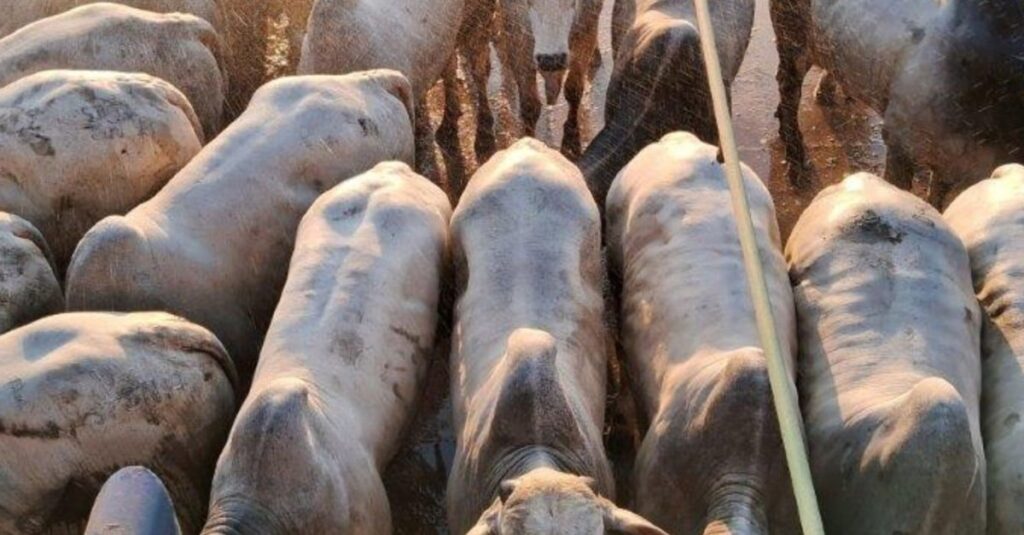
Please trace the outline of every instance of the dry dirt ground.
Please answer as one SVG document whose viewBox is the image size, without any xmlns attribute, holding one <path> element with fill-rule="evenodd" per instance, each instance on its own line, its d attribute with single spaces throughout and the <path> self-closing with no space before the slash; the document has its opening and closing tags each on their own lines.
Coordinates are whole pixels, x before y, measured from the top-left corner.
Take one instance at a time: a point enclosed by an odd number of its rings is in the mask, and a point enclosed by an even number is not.
<svg viewBox="0 0 1024 535">
<path fill-rule="evenodd" d="M 815 170 L 811 188 L 796 191 L 788 182 L 774 113 L 778 100 L 775 73 L 778 61 L 768 10 L 768 0 L 758 0 L 753 36 L 739 77 L 733 87 L 735 125 L 742 159 L 767 183 L 774 197 L 784 240 L 806 205 L 822 187 L 832 184 L 851 172 L 863 170 L 879 173 L 883 170 L 885 152 L 880 133 L 880 120 L 867 110 L 848 100 L 829 110 L 814 104 L 813 91 L 820 73 L 812 72 L 805 85 L 801 122 Z M 387 470 L 385 480 L 388 489 L 396 534 L 447 533 L 444 498 L 446 477 L 455 450 L 451 424 L 447 368 L 448 344 L 445 338 L 439 342 L 425 392 L 405 444 Z M 620 479 L 620 501 L 628 500 L 627 476 L 637 434 L 628 411 L 630 402 L 613 384 L 609 397 L 608 450 Z M 582 121 L 585 141 L 590 139 L 601 127 L 605 94 L 612 62 L 609 32 L 610 0 L 606 0 L 600 41 L 603 63 L 585 97 L 586 113 Z M 488 93 L 497 119 L 498 148 L 508 146 L 521 135 L 516 115 L 514 91 L 503 83 L 496 57 Z M 567 107 L 563 99 L 556 105 L 545 109 L 538 126 L 537 137 L 557 148 Z M 462 152 L 469 174 L 476 166 L 472 156 L 473 134 L 473 111 L 463 87 L 463 117 L 460 124 Z M 438 86 L 431 94 L 430 107 L 435 127 L 439 124 L 443 96 Z M 444 318 L 443 337 L 449 330 L 450 318 Z"/>
</svg>

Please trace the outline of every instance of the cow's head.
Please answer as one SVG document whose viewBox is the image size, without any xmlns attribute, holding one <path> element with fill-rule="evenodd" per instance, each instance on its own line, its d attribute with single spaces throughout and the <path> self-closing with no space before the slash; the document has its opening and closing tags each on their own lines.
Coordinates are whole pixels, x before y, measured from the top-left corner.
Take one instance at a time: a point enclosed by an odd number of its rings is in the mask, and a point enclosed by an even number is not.
<svg viewBox="0 0 1024 535">
<path fill-rule="evenodd" d="M 502 482 L 498 497 L 467 535 L 591 535 L 595 534 L 666 535 L 663 531 L 637 515 L 617 507 L 610 501 L 595 493 L 593 479 L 568 474 L 541 467 L 515 479 Z"/>
<path fill-rule="evenodd" d="M 533 57 L 537 70 L 544 79 L 547 104 L 554 104 L 561 91 L 561 86 L 568 68 L 570 59 L 570 36 L 579 13 L 579 0 L 520 0 L 527 4 L 528 21 L 534 42 Z"/>
</svg>

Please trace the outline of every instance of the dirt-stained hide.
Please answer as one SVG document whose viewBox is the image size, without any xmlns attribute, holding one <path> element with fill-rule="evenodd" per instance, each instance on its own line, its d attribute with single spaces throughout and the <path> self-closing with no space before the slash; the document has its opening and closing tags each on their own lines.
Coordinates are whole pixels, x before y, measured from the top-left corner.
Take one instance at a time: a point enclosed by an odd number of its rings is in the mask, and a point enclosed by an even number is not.
<svg viewBox="0 0 1024 535">
<path fill-rule="evenodd" d="M 202 128 L 187 98 L 169 83 L 145 74 L 102 71 L 46 71 L 25 77 L 0 89 L 0 209 L 26 218 L 41 231 L 52 248 L 59 274 L 63 275 L 77 242 L 89 228 L 106 216 L 125 213 L 153 195 L 202 148 Z"/>
<path fill-rule="evenodd" d="M 556 152 L 534 139 L 524 139 L 494 156 L 472 178 L 451 220 L 457 296 L 450 365 L 457 449 L 448 486 L 448 515 L 452 532 L 479 535 L 523 535 L 531 533 L 662 533 L 644 520 L 613 505 L 614 483 L 602 441 L 609 337 L 604 324 L 603 273 L 599 214 L 579 170 Z"/>
<path fill-rule="evenodd" d="M 448 260 L 448 220 L 452 211 L 444 192 L 404 164 L 388 161 L 322 195 L 302 220 L 287 282 L 270 327 L 251 390 L 241 410 L 214 476 L 210 515 L 204 534 L 260 533 L 269 534 L 308 533 L 391 534 L 390 508 L 380 475 L 397 448 L 417 403 L 433 346 L 438 314 L 438 299 Z"/>
<path fill-rule="evenodd" d="M 796 533 L 799 529 L 768 377 L 767 363 L 760 342 L 724 169 L 717 159 L 718 149 L 687 133 L 673 133 L 641 151 L 623 170 L 608 193 L 607 219 L 609 256 L 622 281 L 623 342 L 637 395 L 650 423 L 634 466 L 634 510 L 673 534 L 732 533 Z M 772 200 L 761 180 L 744 165 L 744 177 L 780 341 L 792 375 L 796 344 L 795 311 Z"/>
<path fill-rule="evenodd" d="M 221 40 L 214 28 L 209 22 L 195 16 L 181 13 L 161 14 L 109 3 L 86 5 L 27 25 L 0 40 L 0 87 L 39 71 L 59 69 L 96 70 L 145 73 L 167 81 L 187 96 L 199 118 L 206 137 L 211 138 L 221 130 L 225 83 L 221 70 Z"/>
<path fill-rule="evenodd" d="M 800 350 L 798 377 L 812 472 L 827 534 L 868 533 L 961 534 L 985 532 L 985 460 L 979 423 L 981 368 L 979 352 L 980 312 L 971 283 L 969 259 L 963 245 L 937 212 L 925 202 L 875 176 L 862 172 L 822 191 L 799 219 L 785 249 L 796 304 Z"/>
<path fill-rule="evenodd" d="M 299 221 L 319 195 L 339 183 L 389 159 L 411 162 L 413 155 L 411 90 L 406 78 L 394 71 L 379 70 L 343 76 L 311 76 L 282 78 L 259 89 L 246 112 L 179 172 L 157 195 L 125 215 L 106 218 L 89 231 L 76 249 L 68 274 L 67 289 L 68 307 L 75 310 L 167 310 L 206 326 L 217 334 L 234 358 L 245 385 L 251 379 L 263 337 L 283 287 Z"/>
<path fill-rule="evenodd" d="M 177 509 L 178 519 L 185 533 L 194 533 L 202 523 L 207 503 L 209 480 L 235 411 L 235 370 L 224 348 L 209 331 L 168 313 L 71 313 L 48 317 L 0 336 L 0 452 L 0 532 L 14 534 L 81 533 L 99 489 L 111 474 L 124 466 L 143 465 L 154 471 L 165 483 Z"/>
</svg>

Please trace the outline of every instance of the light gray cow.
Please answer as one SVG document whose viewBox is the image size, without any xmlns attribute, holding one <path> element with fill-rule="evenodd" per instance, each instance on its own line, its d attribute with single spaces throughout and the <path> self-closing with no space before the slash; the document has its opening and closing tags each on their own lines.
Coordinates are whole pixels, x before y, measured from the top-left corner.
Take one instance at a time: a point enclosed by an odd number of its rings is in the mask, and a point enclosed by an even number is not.
<svg viewBox="0 0 1024 535">
<path fill-rule="evenodd" d="M 255 367 L 260 345 L 287 276 L 287 264 L 301 217 L 321 193 L 387 159 L 411 162 L 413 154 L 411 89 L 406 79 L 398 72 L 381 70 L 342 76 L 311 76 L 282 78 L 259 89 L 245 113 L 209 145 L 151 199 L 124 215 L 107 217 L 86 234 L 76 250 L 67 277 L 67 305 L 73 310 L 168 310 L 212 329 L 228 348 L 246 385 Z"/>
<path fill-rule="evenodd" d="M 579 120 L 586 81 L 593 65 L 601 59 L 597 48 L 598 26 L 602 0 L 467 0 L 459 40 L 459 52 L 463 59 L 470 77 L 469 86 L 476 97 L 476 126 L 475 149 L 477 160 L 483 161 L 492 155 L 496 146 L 493 115 L 488 98 L 487 86 L 491 68 L 490 54 L 492 41 L 518 92 L 518 107 L 524 135 L 533 136 L 541 111 L 542 102 L 537 86 L 537 74 L 541 74 L 544 82 L 546 102 L 550 105 L 555 104 L 563 89 L 570 108 L 564 128 L 562 149 L 567 156 L 576 157 L 581 153 L 581 136 Z M 439 138 L 443 138 L 447 127 L 453 128 L 458 119 L 451 105 L 439 132 Z M 454 90 L 455 68 L 450 68 L 445 77 L 448 94 Z M 463 186 L 459 183 L 454 193 L 460 194 Z"/>
<path fill-rule="evenodd" d="M 29 535 L 45 533 L 81 533 L 96 495 L 108 477 L 122 466 L 139 465 L 150 466 L 165 483 L 175 504 L 183 531 L 194 534 L 203 521 L 212 471 L 235 412 L 235 370 L 224 348 L 208 330 L 165 313 L 74 313 L 51 316 L 0 336 L 0 470 L 0 532 Z"/>
<path fill-rule="evenodd" d="M 31 223 L 15 215 L 0 212 L 0 263 L 0 334 L 45 316 L 58 313 L 64 310 L 64 298 L 49 247 L 42 235 Z"/>
<path fill-rule="evenodd" d="M 954 188 L 971 184 L 1000 164 L 1024 159 L 1024 5 L 1018 0 L 851 0 L 772 0 L 771 7 L 780 59 L 778 75 L 781 100 L 777 113 L 793 183 L 806 185 L 807 154 L 797 120 L 804 77 L 814 64 L 829 71 L 819 87 L 819 101 L 830 102 L 837 85 L 848 95 L 869 106 L 884 118 L 883 136 L 887 146 L 886 179 L 908 190 L 918 166 L 933 171 L 928 200 L 939 208 Z"/>
<path fill-rule="evenodd" d="M 577 158 L 582 153 L 580 124 L 581 102 L 593 63 L 600 60 L 600 53 L 597 47 L 598 25 L 603 0 L 497 0 L 497 17 L 500 34 L 497 47 L 504 63 L 508 66 L 518 90 L 519 111 L 525 135 L 533 135 L 541 110 L 541 101 L 537 86 L 537 74 L 543 78 L 547 105 L 554 105 L 563 90 L 570 109 L 563 130 L 562 152 L 570 158 Z M 487 49 L 475 51 L 480 55 Z"/>
<path fill-rule="evenodd" d="M 720 533 L 797 533 L 799 529 L 767 372 L 746 280 L 740 244 L 723 167 L 717 160 L 718 149 L 687 133 L 672 133 L 641 151 L 623 170 L 612 185 L 607 208 L 609 256 L 622 277 L 622 313 L 624 345 L 638 397 L 650 423 L 636 459 L 634 477 L 634 510 L 674 534 L 689 535 Z M 778 333 L 791 370 L 796 347 L 795 315 L 790 284 L 782 253 L 774 206 L 766 186 L 744 165 L 744 177 Z"/>
<path fill-rule="evenodd" d="M 426 100 L 427 93 L 441 77 L 452 60 L 460 27 L 465 0 L 393 0 L 386 2 L 352 2 L 348 0 L 317 0 L 313 6 L 301 52 L 298 74 L 344 74 L 357 71 L 382 68 L 398 70 L 409 79 L 418 111 L 416 129 L 418 167 L 423 168 L 433 151 L 433 137 Z"/>
<path fill-rule="evenodd" d="M 979 353 L 980 313 L 971 283 L 969 261 L 964 246 L 929 204 L 873 175 L 861 173 L 820 192 L 798 221 L 785 250 L 797 309 L 800 352 L 798 376 L 811 465 L 827 533 L 981 534 L 985 529 L 985 461 L 979 424 L 981 366 Z"/>
<path fill-rule="evenodd" d="M 997 169 L 990 179 L 981 181 L 960 195 L 946 211 L 945 218 L 964 243 L 970 256 L 975 290 L 982 307 L 982 371 L 981 426 L 988 466 L 987 479 L 988 533 L 992 535 L 1010 535 L 1024 532 L 1024 427 L 1020 424 L 1024 410 L 1024 250 L 1024 166 L 1012 164 Z"/>
<path fill-rule="evenodd" d="M 142 72 L 167 81 L 186 95 L 196 111 L 206 137 L 212 137 L 221 130 L 225 86 L 220 65 L 220 38 L 210 23 L 193 15 L 181 14 L 160 14 L 111 3 L 97 3 L 83 6 L 30 24 L 0 40 L 0 87 L 39 71 L 61 69 Z"/>
<path fill-rule="evenodd" d="M 388 501 L 380 475 L 398 447 L 403 429 L 413 413 L 432 354 L 440 290 L 448 259 L 448 220 L 452 211 L 444 192 L 402 164 L 389 161 L 332 189 L 318 199 L 301 222 L 288 280 L 267 337 L 252 388 L 240 412 L 214 476 L 210 515 L 204 533 L 228 535 L 238 533 L 331 533 L 392 534 Z"/>
<path fill-rule="evenodd" d="M 398 70 L 408 78 L 418 103 L 440 77 L 450 58 L 455 46 L 464 0 L 398 0 L 384 3 L 368 2 L 353 3 L 347 0 L 318 0 L 314 3 L 303 45 L 299 68 L 299 74 L 341 74 L 379 68 Z"/>
<path fill-rule="evenodd" d="M 0 23 L 0 39 L 24 26 L 41 19 L 56 15 L 83 5 L 97 3 L 103 0 L 0 0 L 0 10 L 6 15 Z M 221 20 L 217 0 L 106 0 L 107 2 L 120 4 L 143 10 L 160 13 L 171 13 L 178 12 L 192 14 L 205 20 L 216 28 L 220 29 Z"/>
<path fill-rule="evenodd" d="M 0 89 L 0 209 L 26 218 L 41 231 L 52 248 L 59 274 L 63 274 L 77 243 L 90 227 L 108 215 L 123 214 L 153 195 L 201 150 L 203 129 L 186 97 L 169 83 L 145 74 L 102 71 L 46 71 L 27 76 Z"/>
<path fill-rule="evenodd" d="M 538 141 L 528 138 L 495 155 L 471 179 L 451 221 L 458 298 L 450 364 L 457 449 L 446 495 L 452 531 L 477 535 L 574 534 L 612 532 L 662 534 L 646 521 L 613 505 L 614 484 L 602 441 L 609 337 L 603 322 L 603 274 L 599 213 L 577 168 Z"/>
</svg>

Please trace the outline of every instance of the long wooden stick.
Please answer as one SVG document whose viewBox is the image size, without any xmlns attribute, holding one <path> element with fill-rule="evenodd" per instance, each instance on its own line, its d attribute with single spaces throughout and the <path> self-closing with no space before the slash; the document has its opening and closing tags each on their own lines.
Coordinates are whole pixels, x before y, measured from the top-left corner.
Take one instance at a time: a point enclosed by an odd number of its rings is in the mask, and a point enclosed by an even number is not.
<svg viewBox="0 0 1024 535">
<path fill-rule="evenodd" d="M 758 250 L 738 153 L 707 0 L 694 0 L 703 52 L 730 192 L 740 240 L 744 263 L 760 338 L 767 358 L 770 383 L 793 488 L 804 535 L 823 535 L 824 531 L 812 480 L 804 438 L 802 422 L 794 386 L 790 380 L 775 325 L 763 268 Z"/>
</svg>

